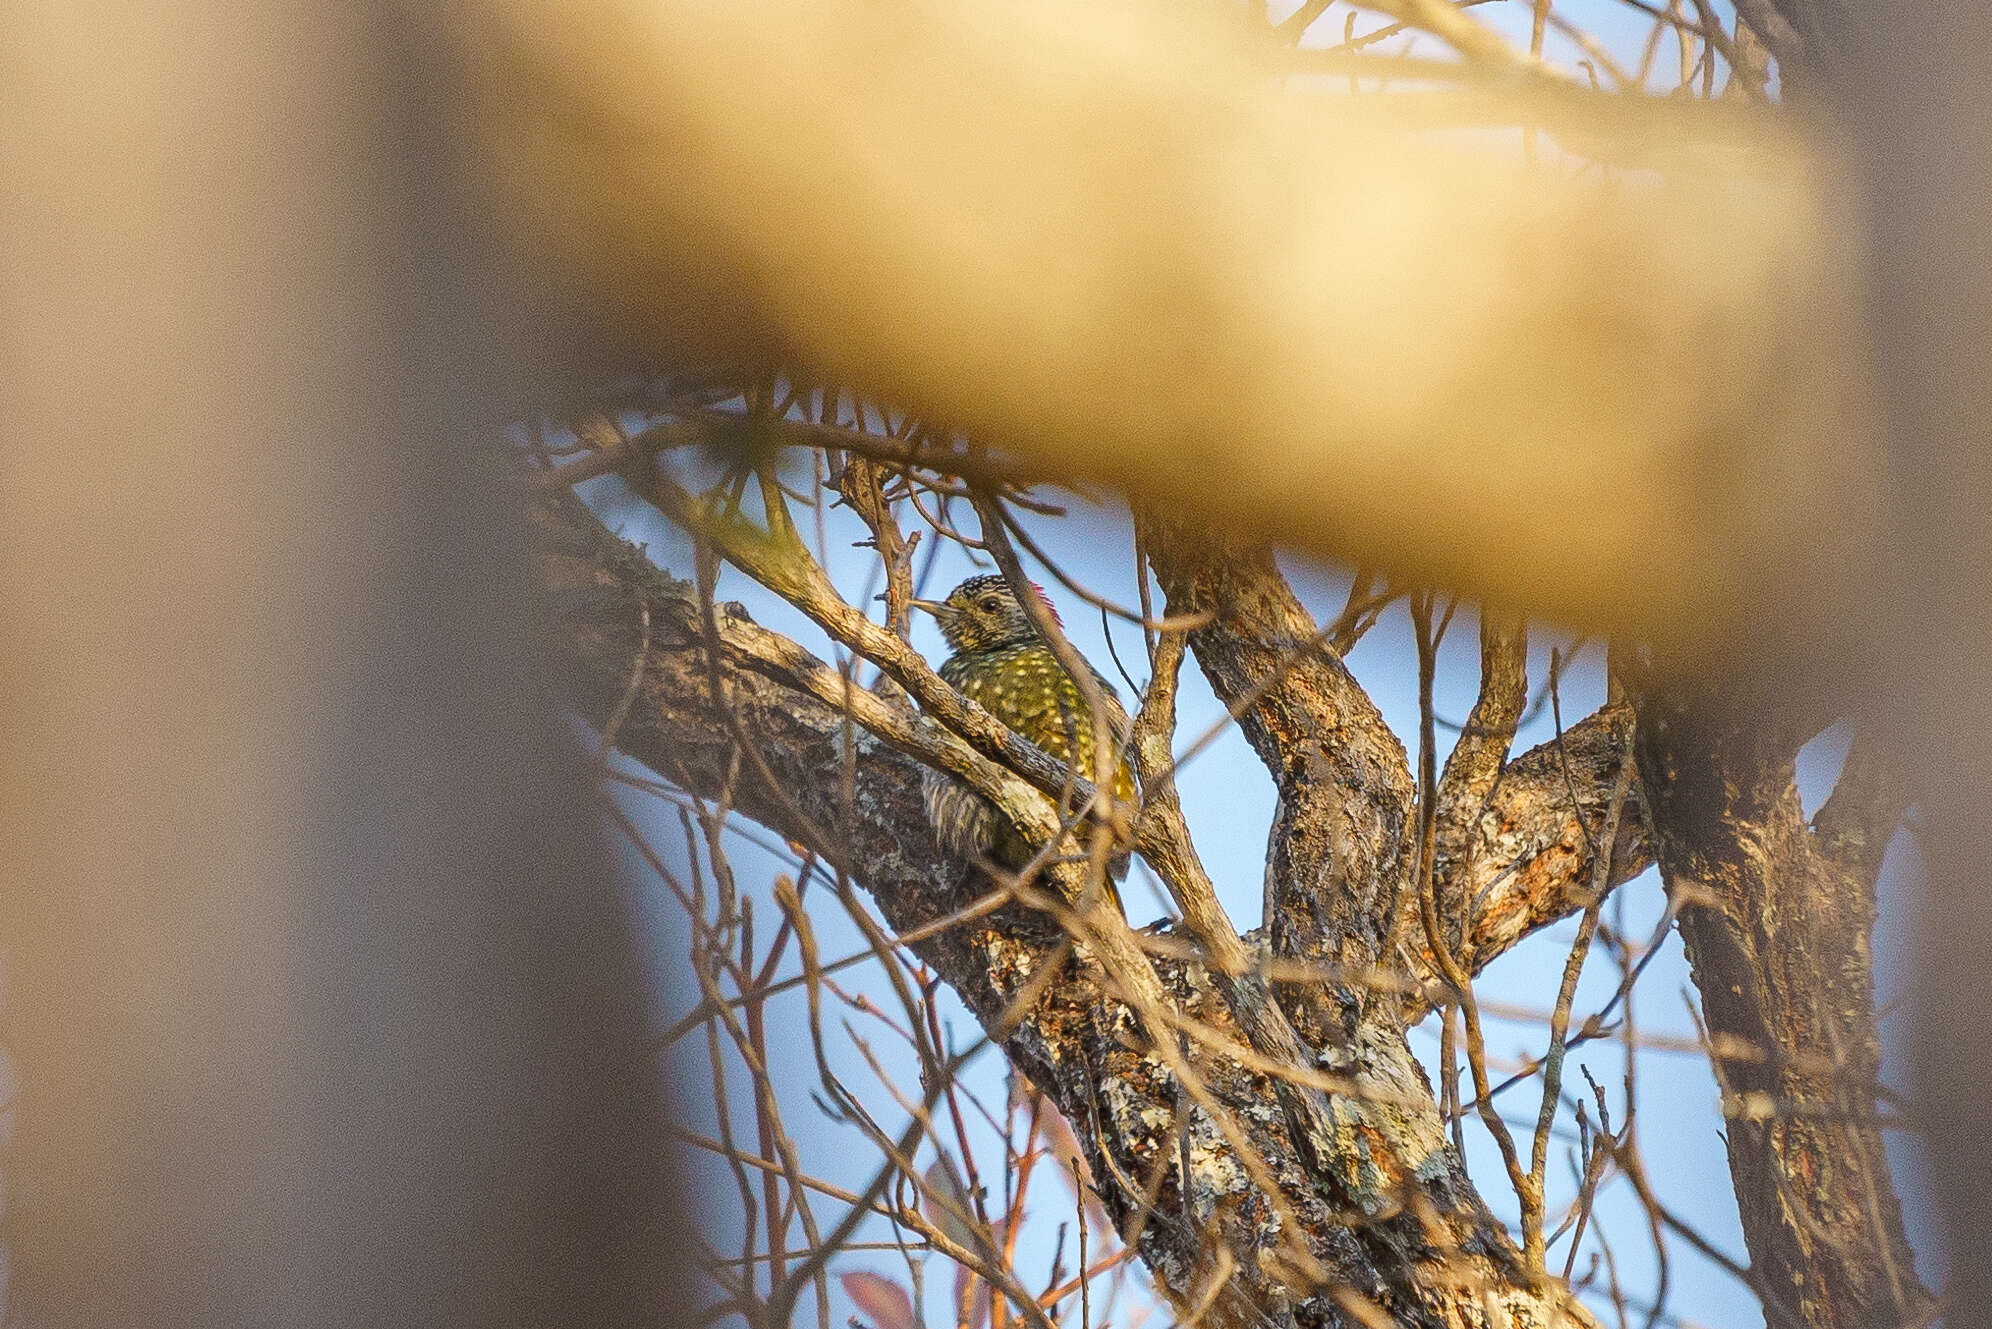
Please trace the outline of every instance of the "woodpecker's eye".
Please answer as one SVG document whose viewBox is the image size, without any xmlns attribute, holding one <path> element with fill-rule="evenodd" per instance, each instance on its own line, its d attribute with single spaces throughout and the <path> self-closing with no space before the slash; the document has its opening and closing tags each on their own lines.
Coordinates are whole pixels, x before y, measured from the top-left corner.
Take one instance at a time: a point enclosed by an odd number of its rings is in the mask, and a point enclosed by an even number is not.
<svg viewBox="0 0 1992 1329">
<path fill-rule="evenodd" d="M 985 612 L 996 612 L 1000 607 L 1000 602 L 998 598 L 991 596 L 983 599 L 980 603 L 980 608 Z"/>
</svg>

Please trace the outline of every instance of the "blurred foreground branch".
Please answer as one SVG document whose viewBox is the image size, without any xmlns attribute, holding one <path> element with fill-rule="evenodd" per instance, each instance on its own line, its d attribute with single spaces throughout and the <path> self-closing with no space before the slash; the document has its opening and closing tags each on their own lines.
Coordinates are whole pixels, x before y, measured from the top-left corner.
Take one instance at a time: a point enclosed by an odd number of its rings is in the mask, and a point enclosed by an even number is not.
<svg viewBox="0 0 1992 1329">
<path fill-rule="evenodd" d="M 675 1322 L 685 1302 L 670 1161 L 658 1148 L 667 1117 L 656 1078 L 630 1071 L 654 992 L 584 793 L 588 772 L 548 674 L 511 510 L 485 446 L 505 394 L 536 378 L 521 310 L 535 306 L 475 224 L 440 44 L 402 5 L 81 5 L 8 3 L 0 52 L 0 416 L 6 477 L 0 483 L 0 946 L 4 946 L 7 1097 L 5 1320 L 45 1328 L 397 1325 L 616 1329 Z"/>
<path fill-rule="evenodd" d="M 752 6 L 572 4 L 553 10 L 494 2 L 481 8 L 482 124 L 514 215 L 545 251 L 647 325 L 660 355 L 755 347 L 873 390 L 1042 465 L 1237 530 L 1594 622 L 1710 644 L 1776 601 L 1784 628 L 1816 622 L 1874 537 L 1873 452 L 1847 315 L 1850 281 L 1819 162 L 1773 117 L 1708 108 L 1731 132 L 1719 144 L 1687 132 L 1675 109 L 1604 94 L 1570 143 L 1578 152 L 1658 167 L 1618 179 L 1529 166 L 1508 148 L 1434 138 L 1429 120 L 1387 95 L 1350 100 L 1283 77 L 1270 41 L 1219 6 L 929 0 L 886 8 L 834 0 Z M 1569 91 L 1443 4 L 1446 33 L 1508 97 L 1516 123 L 1568 122 Z"/>
</svg>

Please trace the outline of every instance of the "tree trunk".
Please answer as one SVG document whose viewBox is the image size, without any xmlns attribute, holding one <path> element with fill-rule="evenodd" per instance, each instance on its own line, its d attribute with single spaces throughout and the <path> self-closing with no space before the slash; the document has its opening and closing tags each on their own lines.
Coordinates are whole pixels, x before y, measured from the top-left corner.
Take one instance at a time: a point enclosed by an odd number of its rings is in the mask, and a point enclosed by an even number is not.
<svg viewBox="0 0 1992 1329">
<path fill-rule="evenodd" d="M 1857 745 L 1840 788 L 1809 828 L 1792 777 L 1800 734 L 1736 717 L 1710 690 L 1677 684 L 1647 692 L 1639 701 L 1638 769 L 1651 806 L 1658 857 L 1687 947 L 1729 1128 L 1726 1147 L 1754 1278 L 1772 1322 L 1849 1329 L 1920 1323 L 1933 1309 L 1908 1248 L 1877 1113 L 1880 1059 L 1869 945 L 1880 859 L 1901 812 L 1900 795 L 1869 766 L 1871 751 Z"/>
</svg>

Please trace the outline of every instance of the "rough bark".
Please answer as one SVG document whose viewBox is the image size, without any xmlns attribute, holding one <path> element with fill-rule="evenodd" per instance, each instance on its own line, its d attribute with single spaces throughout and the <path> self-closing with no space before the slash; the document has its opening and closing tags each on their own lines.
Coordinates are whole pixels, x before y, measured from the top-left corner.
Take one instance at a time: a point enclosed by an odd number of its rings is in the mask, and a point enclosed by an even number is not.
<svg viewBox="0 0 1992 1329">
<path fill-rule="evenodd" d="M 1439 863 L 1444 896 L 1466 915 L 1460 962 L 1475 974 L 1531 934 L 1586 907 L 1592 890 L 1593 838 L 1605 823 L 1634 714 L 1630 705 L 1611 705 L 1510 761 L 1490 795 L 1472 817 L 1462 863 L 1450 864 L 1442 851 Z M 1627 814 L 1620 818 L 1608 888 L 1614 888 L 1643 872 L 1653 861 L 1646 818 Z"/>
<path fill-rule="evenodd" d="M 1730 1169 L 1757 1288 L 1770 1304 L 1770 1321 L 1845 1329 L 1922 1322 L 1932 1302 L 1915 1275 L 1876 1114 L 1880 1053 L 1869 945 L 1880 856 L 1901 809 L 1863 761 L 1852 761 L 1842 786 L 1813 829 L 1806 825 L 1792 776 L 1798 733 L 1737 718 L 1703 688 L 1677 684 L 1642 695 L 1636 760 L 1649 798 L 1661 871 L 1676 902 L 1723 1096 Z"/>
<path fill-rule="evenodd" d="M 1528 1275 L 1509 1236 L 1488 1213 L 1444 1140 L 1433 1098 L 1385 1003 L 1354 1027 L 1343 1078 L 1331 1080 L 1332 1130 L 1296 1140 L 1269 1071 L 1306 1079 L 1310 1070 L 1268 1066 L 1241 1044 L 1230 1008 L 1199 966 L 1159 959 L 1153 969 L 1175 1014 L 1208 1027 L 1189 1050 L 1203 1102 L 1183 1112 L 1183 1087 L 1104 964 L 1043 913 L 1013 905 L 940 933 L 914 947 L 1001 1041 L 1005 1052 L 1076 1124 L 1115 1221 L 1135 1243 L 1164 1291 L 1181 1306 L 1215 1299 L 1204 1324 L 1339 1324 L 1372 1312 L 1413 1325 L 1589 1323 L 1559 1285 Z M 583 713 L 603 715 L 620 699 L 641 649 L 638 606 L 648 606 L 652 635 L 636 697 L 617 735 L 622 749 L 687 788 L 726 796 L 735 809 L 820 852 L 870 890 L 888 925 L 903 930 L 939 919 L 987 888 L 969 867 L 943 857 L 920 810 L 920 766 L 821 696 L 821 663 L 722 605 L 708 637 L 693 593 L 611 538 L 572 500 L 551 499 L 536 509 L 544 573 L 570 620 Z M 1535 881 L 1547 900 L 1580 888 L 1589 860 L 1579 853 L 1559 876 L 1564 773 L 1547 780 L 1540 762 L 1529 780 L 1508 780 L 1484 817 L 1474 864 L 1504 904 L 1501 923 L 1483 928 L 1485 960 L 1527 929 L 1517 921 L 1555 906 L 1516 902 L 1520 882 Z M 1011 1008 L 1033 982 L 1040 986 L 1021 1012 Z M 1400 851 L 1386 845 L 1378 860 L 1392 865 Z M 1378 772 L 1393 791 L 1402 777 Z"/>
<path fill-rule="evenodd" d="M 1489 608 L 1482 611 L 1480 627 L 1481 677 L 1479 695 L 1447 760 L 1437 788 L 1438 845 L 1437 860 L 1440 875 L 1460 860 L 1479 817 L 1497 789 L 1518 726 L 1527 704 L 1527 637 L 1524 625 Z M 1460 932 L 1450 929 L 1448 941 L 1459 946 Z M 1454 908 L 1452 921 L 1457 926 L 1464 911 Z"/>
<path fill-rule="evenodd" d="M 1200 538 L 1163 520 L 1147 518 L 1142 537 L 1173 616 L 1207 615 L 1207 623 L 1189 632 L 1189 645 L 1217 697 L 1237 716 L 1241 729 L 1274 780 L 1279 800 L 1269 836 L 1264 909 L 1271 949 L 1281 958 L 1318 962 L 1356 973 L 1389 965 L 1399 900 L 1406 877 L 1415 794 L 1403 745 L 1332 650 L 1263 547 L 1235 548 Z M 1375 990 L 1350 983 L 1333 992 L 1340 1041 L 1353 1040 Z"/>
<path fill-rule="evenodd" d="M 1269 837 L 1265 913 L 1274 953 L 1356 972 L 1397 965 L 1392 940 L 1402 941 L 1419 976 L 1432 974 L 1421 929 L 1406 929 L 1403 898 L 1416 797 L 1404 748 L 1341 660 L 1320 640 L 1314 623 L 1264 549 L 1222 549 L 1149 517 L 1143 535 L 1173 615 L 1210 615 L 1208 624 L 1189 633 L 1191 647 L 1216 695 L 1230 707 L 1274 780 L 1280 801 Z M 1438 878 L 1444 913 L 1459 921 L 1458 959 L 1472 974 L 1542 927 L 1584 907 L 1591 889 L 1592 833 L 1603 823 L 1632 717 L 1629 707 L 1609 707 L 1504 766 L 1524 688 L 1519 631 L 1493 628 L 1483 644 L 1489 678 L 1440 788 Z M 1651 863 L 1642 818 L 1622 818 L 1610 886 L 1629 880 Z M 1339 1013 L 1349 1030 L 1362 1019 L 1370 989 L 1348 987 Z"/>
</svg>

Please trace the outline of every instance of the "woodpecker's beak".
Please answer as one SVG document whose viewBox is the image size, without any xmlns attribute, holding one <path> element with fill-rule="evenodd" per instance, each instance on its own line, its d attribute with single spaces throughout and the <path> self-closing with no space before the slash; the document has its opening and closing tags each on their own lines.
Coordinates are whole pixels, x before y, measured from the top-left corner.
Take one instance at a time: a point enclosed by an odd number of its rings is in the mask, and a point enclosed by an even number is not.
<svg viewBox="0 0 1992 1329">
<path fill-rule="evenodd" d="M 916 599 L 907 601 L 910 607 L 922 610 L 937 617 L 949 611 L 947 606 L 944 602 Z"/>
</svg>

